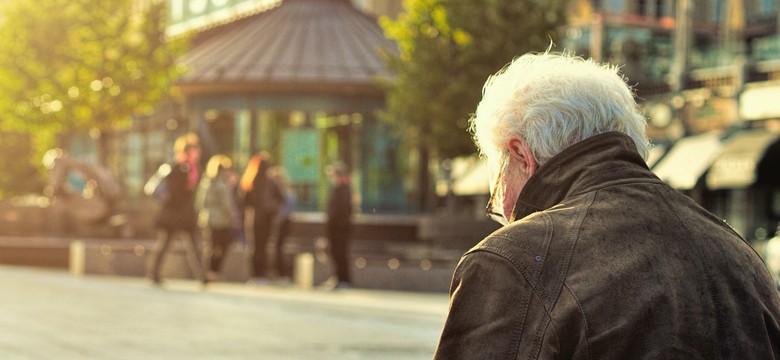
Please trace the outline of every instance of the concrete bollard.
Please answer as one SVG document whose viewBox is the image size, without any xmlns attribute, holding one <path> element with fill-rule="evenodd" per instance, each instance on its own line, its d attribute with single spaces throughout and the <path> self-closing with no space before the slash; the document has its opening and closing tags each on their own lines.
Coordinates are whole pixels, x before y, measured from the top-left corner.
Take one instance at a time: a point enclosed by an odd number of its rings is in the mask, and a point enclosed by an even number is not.
<svg viewBox="0 0 780 360">
<path fill-rule="evenodd" d="M 294 269 L 293 276 L 295 285 L 300 288 L 309 289 L 313 288 L 314 282 L 314 254 L 306 252 L 304 253 L 300 253 L 295 256 Z"/>
<path fill-rule="evenodd" d="M 79 276 L 84 275 L 85 271 L 86 253 L 86 243 L 82 240 L 74 240 L 70 242 L 69 249 L 69 272 L 73 275 Z"/>
</svg>

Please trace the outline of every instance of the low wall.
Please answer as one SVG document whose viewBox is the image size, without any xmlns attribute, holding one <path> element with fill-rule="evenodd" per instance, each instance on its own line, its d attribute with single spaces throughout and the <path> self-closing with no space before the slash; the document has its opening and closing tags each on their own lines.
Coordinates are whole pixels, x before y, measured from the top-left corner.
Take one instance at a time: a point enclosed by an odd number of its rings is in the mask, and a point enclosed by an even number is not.
<svg viewBox="0 0 780 360">
<path fill-rule="evenodd" d="M 0 239 L 0 263 L 10 265 L 33 266 L 51 268 L 61 268 L 66 269 L 69 265 L 69 240 L 65 239 L 38 237 L 4 237 Z"/>
<path fill-rule="evenodd" d="M 447 291 L 453 270 L 462 253 L 498 227 L 489 221 L 467 217 L 452 217 L 357 214 L 354 219 L 352 250 L 353 276 L 356 287 L 419 291 Z M 59 238 L 47 235 L 46 208 L 33 206 L 22 207 L 4 206 L 0 205 L 0 263 L 6 264 L 68 269 L 75 267 L 80 273 L 125 276 L 145 276 L 152 249 L 154 228 L 147 226 L 142 232 L 131 232 L 128 238 L 112 238 L 94 237 L 98 232 L 91 232 L 91 236 L 74 236 Z M 325 250 L 325 215 L 321 213 L 299 213 L 294 215 L 290 238 L 285 245 L 286 272 L 291 275 L 298 254 L 312 254 L 315 260 L 310 267 L 312 282 L 319 283 L 330 277 L 331 270 Z M 243 243 L 237 240 L 226 258 L 223 276 L 224 281 L 242 282 L 249 278 L 247 251 Z M 192 278 L 182 244 L 174 242 L 162 269 L 162 276 L 169 278 Z M 135 227 L 153 218 L 152 212 L 143 214 L 128 214 L 129 223 Z M 80 255 L 73 258 L 72 244 Z"/>
<path fill-rule="evenodd" d="M 5 264 L 67 269 L 76 274 L 91 274 L 140 277 L 145 276 L 154 246 L 154 240 L 127 240 L 28 238 L 2 237 L 0 241 L 0 263 Z M 443 253 L 422 249 L 382 247 L 375 245 L 366 247 L 357 245 L 351 251 L 353 283 L 359 288 L 430 292 L 448 292 L 452 272 L 457 262 L 457 254 Z M 308 278 L 312 286 L 325 282 L 332 274 L 330 262 L 322 241 L 294 238 L 285 249 L 285 258 L 289 279 Z M 221 281 L 234 282 L 246 282 L 249 278 L 249 253 L 242 243 L 236 241 L 231 248 L 225 260 Z M 184 248 L 179 240 L 171 245 L 161 269 L 162 278 L 193 279 L 193 275 L 188 265 Z M 305 258 L 311 259 L 310 264 L 302 268 L 294 266 Z"/>
</svg>

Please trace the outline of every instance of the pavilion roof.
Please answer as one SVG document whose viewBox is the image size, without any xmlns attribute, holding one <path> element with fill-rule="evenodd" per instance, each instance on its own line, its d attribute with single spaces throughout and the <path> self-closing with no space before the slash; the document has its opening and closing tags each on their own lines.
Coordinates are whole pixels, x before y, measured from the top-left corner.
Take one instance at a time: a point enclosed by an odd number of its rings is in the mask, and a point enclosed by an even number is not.
<svg viewBox="0 0 780 360">
<path fill-rule="evenodd" d="M 193 39 L 194 46 L 179 60 L 189 69 L 178 84 L 184 93 L 255 93 L 259 92 L 276 93 L 372 94 L 381 95 L 376 79 L 390 75 L 380 54 L 383 51 L 397 52 L 395 44 L 385 36 L 376 19 L 355 9 L 348 0 L 284 0 L 279 6 L 243 19 L 205 31 Z"/>
</svg>

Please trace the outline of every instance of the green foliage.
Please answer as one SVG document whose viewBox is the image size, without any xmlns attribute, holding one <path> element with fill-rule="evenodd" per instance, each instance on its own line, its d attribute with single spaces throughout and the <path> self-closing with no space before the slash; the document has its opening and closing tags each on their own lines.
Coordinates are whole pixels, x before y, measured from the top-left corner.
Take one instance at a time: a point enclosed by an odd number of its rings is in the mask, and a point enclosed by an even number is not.
<svg viewBox="0 0 780 360">
<path fill-rule="evenodd" d="M 557 37 L 556 29 L 563 24 L 565 0 L 404 0 L 405 11 L 395 20 L 381 18 L 380 23 L 388 37 L 395 40 L 399 48 L 399 54 L 387 56 L 388 65 L 396 75 L 388 85 L 387 110 L 381 114 L 382 118 L 400 124 L 408 136 L 431 146 L 444 158 L 474 153 L 475 148 L 467 131 L 468 121 L 481 98 L 481 89 L 488 76 L 499 70 L 515 57 L 530 51 L 544 51 Z"/>
<path fill-rule="evenodd" d="M 172 83 L 180 73 L 174 64 L 175 58 L 183 52 L 184 44 L 180 41 L 166 41 L 164 37 L 164 1 L 150 1 L 146 9 L 141 10 L 136 0 L 7 0 L 0 3 L 0 35 L 4 40 L 0 47 L 0 130 L 30 133 L 36 146 L 32 155 L 39 159 L 43 151 L 55 145 L 54 140 L 65 131 L 110 130 L 129 126 L 131 115 L 151 112 L 162 98 L 169 95 Z"/>
</svg>

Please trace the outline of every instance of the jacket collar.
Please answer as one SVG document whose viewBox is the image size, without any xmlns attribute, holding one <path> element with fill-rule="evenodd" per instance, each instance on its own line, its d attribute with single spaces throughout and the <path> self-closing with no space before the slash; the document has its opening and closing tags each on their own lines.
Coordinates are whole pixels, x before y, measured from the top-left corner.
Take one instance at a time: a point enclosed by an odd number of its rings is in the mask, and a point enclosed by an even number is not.
<svg viewBox="0 0 780 360">
<path fill-rule="evenodd" d="M 639 154 L 633 141 L 629 136 L 618 132 L 609 132 L 593 136 L 575 144 L 564 150 L 539 168 L 526 184 L 518 198 L 510 222 L 523 218 L 532 213 L 548 209 L 563 201 L 567 197 L 611 185 L 617 182 L 640 178 L 660 182 L 649 170 L 645 162 Z"/>
</svg>

